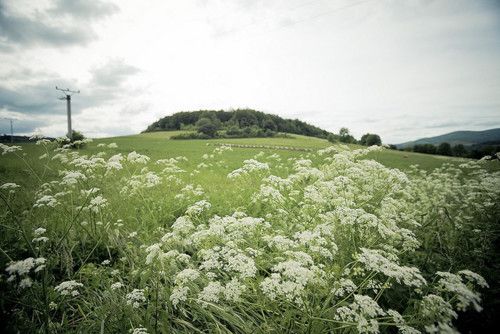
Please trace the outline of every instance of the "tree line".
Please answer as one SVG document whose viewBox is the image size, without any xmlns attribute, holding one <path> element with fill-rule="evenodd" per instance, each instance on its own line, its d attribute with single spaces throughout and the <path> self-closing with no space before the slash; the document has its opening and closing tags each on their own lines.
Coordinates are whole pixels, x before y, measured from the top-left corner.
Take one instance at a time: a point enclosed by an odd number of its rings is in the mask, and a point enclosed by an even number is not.
<svg viewBox="0 0 500 334">
<path fill-rule="evenodd" d="M 198 138 L 200 139 L 222 137 L 272 137 L 278 135 L 278 133 L 289 133 L 322 138 L 327 138 L 330 132 L 296 119 L 285 119 L 279 116 L 265 113 L 250 109 L 238 109 L 233 111 L 215 110 L 203 110 L 188 112 L 180 112 L 162 118 L 148 126 L 145 132 L 172 130 L 193 130 L 190 132 L 176 137 L 179 138 Z"/>
<path fill-rule="evenodd" d="M 446 141 L 437 145 L 428 143 L 426 144 L 417 144 L 400 150 L 405 151 L 409 151 L 413 152 L 449 156 L 460 157 L 476 159 L 480 159 L 485 156 L 495 156 L 496 152 L 500 152 L 500 143 L 485 143 L 474 145 L 466 146 L 462 144 L 458 144 L 452 145 Z M 397 149 L 393 144 L 390 148 Z"/>
<path fill-rule="evenodd" d="M 358 144 L 366 146 L 378 145 L 379 146 L 383 144 L 381 138 L 378 134 L 366 133 L 358 140 L 351 134 L 348 128 L 342 127 L 337 134 L 331 133 L 327 138 L 330 142 L 334 143 L 339 142 L 349 144 Z"/>
</svg>

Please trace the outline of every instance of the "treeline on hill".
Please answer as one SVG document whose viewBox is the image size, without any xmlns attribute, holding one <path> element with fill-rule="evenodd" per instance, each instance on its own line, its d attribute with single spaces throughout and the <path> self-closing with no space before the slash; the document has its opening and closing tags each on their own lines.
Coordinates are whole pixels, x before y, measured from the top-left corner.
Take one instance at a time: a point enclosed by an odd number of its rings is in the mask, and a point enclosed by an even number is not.
<svg viewBox="0 0 500 334">
<path fill-rule="evenodd" d="M 486 156 L 497 157 L 496 153 L 500 152 L 500 142 L 491 142 L 472 145 L 467 145 L 460 144 L 452 145 L 446 142 L 444 142 L 438 145 L 428 144 L 419 144 L 401 149 L 403 151 L 409 151 L 421 153 L 460 157 L 476 159 L 480 159 Z M 395 147 L 390 146 L 395 149 Z"/>
<path fill-rule="evenodd" d="M 188 112 L 180 112 L 162 118 L 150 125 L 144 132 L 148 132 L 170 130 L 187 130 L 196 131 L 172 137 L 172 139 L 198 139 L 221 138 L 262 137 L 273 137 L 281 133 L 289 133 L 322 138 L 326 138 L 332 133 L 296 119 L 285 119 L 276 115 L 268 114 L 250 109 L 238 109 L 233 111 L 215 110 L 203 110 Z"/>
</svg>

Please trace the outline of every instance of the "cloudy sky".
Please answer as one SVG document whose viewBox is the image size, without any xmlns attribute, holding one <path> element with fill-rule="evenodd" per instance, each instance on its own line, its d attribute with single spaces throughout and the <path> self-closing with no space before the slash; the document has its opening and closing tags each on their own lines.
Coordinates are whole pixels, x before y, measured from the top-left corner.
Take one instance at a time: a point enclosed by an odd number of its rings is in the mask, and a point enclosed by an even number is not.
<svg viewBox="0 0 500 334">
<path fill-rule="evenodd" d="M 82 91 L 73 98 L 73 127 L 91 137 L 112 136 L 139 132 L 158 118 L 181 110 L 248 108 L 300 119 L 334 132 L 346 125 L 357 138 L 365 132 L 379 133 L 385 143 L 394 143 L 463 129 L 476 130 L 500 127 L 500 1 L 364 0 L 151 0 L 145 1 L 109 0 L 0 0 L 0 117 L 14 117 L 15 133 L 30 134 L 36 129 L 50 136 L 64 135 L 66 128 L 65 102 L 59 100 L 55 85 Z M 0 133 L 9 133 L 9 121 L 1 119 Z"/>
</svg>

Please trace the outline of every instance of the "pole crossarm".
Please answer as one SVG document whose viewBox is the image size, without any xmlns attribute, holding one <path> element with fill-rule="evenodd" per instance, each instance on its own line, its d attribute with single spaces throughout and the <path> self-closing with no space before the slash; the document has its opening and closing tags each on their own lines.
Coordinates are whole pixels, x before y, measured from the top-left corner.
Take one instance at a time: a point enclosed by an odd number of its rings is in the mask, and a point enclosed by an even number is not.
<svg viewBox="0 0 500 334">
<path fill-rule="evenodd" d="M 65 95 L 71 95 L 80 93 L 80 90 L 76 91 L 68 89 L 69 88 L 63 89 L 56 86 L 56 90 L 62 91 Z M 72 93 L 70 94 L 67 93 Z"/>
</svg>

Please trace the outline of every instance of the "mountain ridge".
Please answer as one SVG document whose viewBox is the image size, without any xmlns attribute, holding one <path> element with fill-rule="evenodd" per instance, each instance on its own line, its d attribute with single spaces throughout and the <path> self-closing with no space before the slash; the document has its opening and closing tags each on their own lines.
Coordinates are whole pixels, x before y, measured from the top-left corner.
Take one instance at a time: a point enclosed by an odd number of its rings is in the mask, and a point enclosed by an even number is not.
<svg viewBox="0 0 500 334">
<path fill-rule="evenodd" d="M 417 140 L 396 144 L 397 149 L 402 149 L 416 145 L 429 144 L 437 145 L 446 142 L 452 145 L 462 144 L 465 146 L 471 146 L 491 142 L 500 141 L 500 128 L 492 128 L 494 129 L 480 130 L 482 131 L 463 130 L 455 131 L 441 135 L 430 137 L 421 138 Z"/>
</svg>

